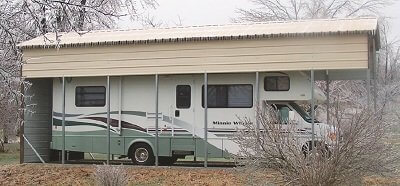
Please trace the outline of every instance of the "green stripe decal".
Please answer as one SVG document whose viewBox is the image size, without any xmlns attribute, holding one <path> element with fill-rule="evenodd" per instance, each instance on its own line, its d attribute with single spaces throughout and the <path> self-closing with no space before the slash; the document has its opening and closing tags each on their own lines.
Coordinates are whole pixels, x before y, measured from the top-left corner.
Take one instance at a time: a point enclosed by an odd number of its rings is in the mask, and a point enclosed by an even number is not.
<svg viewBox="0 0 400 186">
<path fill-rule="evenodd" d="M 121 114 L 134 115 L 139 116 L 146 117 L 146 112 L 138 111 L 121 111 Z M 101 113 L 97 113 L 89 114 L 88 116 L 96 115 L 107 114 L 107 112 L 99 112 Z M 111 111 L 110 114 L 117 114 L 120 112 L 116 111 Z"/>
<path fill-rule="evenodd" d="M 77 122 L 75 121 L 65 121 L 65 126 L 92 126 L 99 127 L 105 129 L 107 129 L 107 126 L 94 123 Z M 62 120 L 61 120 L 54 118 L 53 119 L 53 125 L 56 126 L 62 126 Z M 115 132 L 116 132 L 115 130 L 111 128 L 112 131 Z"/>
</svg>

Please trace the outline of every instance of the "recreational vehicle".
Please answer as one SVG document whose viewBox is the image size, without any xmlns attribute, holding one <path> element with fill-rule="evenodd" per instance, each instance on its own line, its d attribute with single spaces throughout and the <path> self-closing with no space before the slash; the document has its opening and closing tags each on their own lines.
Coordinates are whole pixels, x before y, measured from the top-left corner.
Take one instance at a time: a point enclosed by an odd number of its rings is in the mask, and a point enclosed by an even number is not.
<svg viewBox="0 0 400 186">
<path fill-rule="evenodd" d="M 277 73 L 260 73 L 259 92 L 255 92 L 255 77 L 253 73 L 231 74 L 215 74 L 209 75 L 208 94 L 208 106 L 209 110 L 208 123 L 208 148 L 210 158 L 226 158 L 238 152 L 238 146 L 232 140 L 234 133 L 239 129 L 243 127 L 241 123 L 245 117 L 254 122 L 256 106 L 255 95 L 259 95 L 260 105 L 269 104 L 275 105 L 281 112 L 285 112 L 283 120 L 292 120 L 303 134 L 304 140 L 311 140 L 311 118 L 297 103 L 302 102 L 307 102 L 311 99 L 309 88 L 311 86 L 309 76 L 301 72 L 279 72 Z M 203 157 L 204 153 L 204 120 L 203 116 L 204 108 L 204 101 L 203 96 L 204 84 L 202 75 L 164 75 L 159 77 L 159 145 L 160 163 L 171 163 L 188 155 Z M 154 165 L 155 127 L 154 82 L 154 76 L 126 76 L 111 78 L 110 98 L 111 102 L 111 154 L 130 157 L 135 164 Z M 104 77 L 90 77 L 86 78 L 68 78 L 66 85 L 66 151 L 83 152 L 108 153 L 104 147 L 106 143 L 107 116 L 105 111 L 106 101 L 106 82 Z M 55 150 L 62 150 L 61 119 L 62 81 L 56 77 L 53 81 L 53 134 L 51 148 Z M 314 89 L 317 100 L 324 101 L 324 95 L 320 89 Z M 319 127 L 326 129 L 326 124 L 316 122 Z M 322 134 L 318 130 L 315 134 Z"/>
</svg>

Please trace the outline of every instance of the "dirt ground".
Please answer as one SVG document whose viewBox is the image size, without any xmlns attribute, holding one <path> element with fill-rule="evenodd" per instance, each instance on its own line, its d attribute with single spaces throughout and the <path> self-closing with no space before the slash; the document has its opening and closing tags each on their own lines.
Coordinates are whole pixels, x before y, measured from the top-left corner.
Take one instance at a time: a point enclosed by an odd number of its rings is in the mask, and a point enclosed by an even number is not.
<svg viewBox="0 0 400 186">
<path fill-rule="evenodd" d="M 0 166 L 0 185 L 94 185 L 95 183 L 93 176 L 94 166 L 88 165 L 70 165 L 66 166 L 56 165 L 26 164 L 21 165 L 4 165 Z M 158 168 L 136 167 L 131 167 L 127 166 L 127 171 L 130 176 L 129 181 L 131 185 L 222 185 L 245 185 L 243 181 L 237 176 L 235 176 L 235 171 L 232 169 L 215 169 L 211 168 L 206 170 L 199 168 Z"/>
<path fill-rule="evenodd" d="M 205 169 L 201 168 L 163 167 L 156 168 L 152 167 L 147 167 L 125 166 L 129 176 L 129 185 L 144 185 L 148 186 L 157 185 L 173 185 L 212 186 L 261 185 L 285 185 L 282 181 L 278 179 L 279 175 L 272 172 L 261 175 L 248 175 L 240 174 L 236 169 L 232 168 L 223 169 L 221 168 L 211 168 Z M 0 185 L 96 185 L 93 175 L 95 165 L 66 165 L 66 166 L 50 164 L 45 165 L 39 164 L 16 164 L 12 165 L 0 165 Z M 400 185 L 400 179 L 376 177 L 368 177 L 363 180 L 363 185 Z M 248 179 L 253 176 L 253 179 Z"/>
</svg>

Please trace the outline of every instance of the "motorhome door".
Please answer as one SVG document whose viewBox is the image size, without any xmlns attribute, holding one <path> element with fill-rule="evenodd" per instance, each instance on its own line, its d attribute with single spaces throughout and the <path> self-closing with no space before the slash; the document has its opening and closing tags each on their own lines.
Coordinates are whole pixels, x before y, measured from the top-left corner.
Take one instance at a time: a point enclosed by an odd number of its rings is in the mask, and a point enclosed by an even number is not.
<svg viewBox="0 0 400 186">
<path fill-rule="evenodd" d="M 179 75 L 177 76 L 170 76 L 160 80 L 160 107 L 164 107 L 162 112 L 165 117 L 166 115 L 168 119 L 162 119 L 165 121 L 164 124 L 166 131 L 170 131 L 172 136 L 179 135 L 187 134 L 192 134 L 194 118 L 194 114 L 193 110 L 194 106 L 194 101 L 193 103 L 194 95 L 193 85 L 194 83 L 193 76 L 189 75 Z"/>
</svg>

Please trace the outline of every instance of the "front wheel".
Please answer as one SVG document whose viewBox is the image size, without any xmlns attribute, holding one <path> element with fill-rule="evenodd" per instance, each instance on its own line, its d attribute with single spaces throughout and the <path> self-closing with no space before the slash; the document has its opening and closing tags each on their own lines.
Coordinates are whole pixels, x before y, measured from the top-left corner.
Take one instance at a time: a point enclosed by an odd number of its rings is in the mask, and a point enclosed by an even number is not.
<svg viewBox="0 0 400 186">
<path fill-rule="evenodd" d="M 146 166 L 154 165 L 155 159 L 152 149 L 148 144 L 140 143 L 139 144 L 135 144 L 132 149 L 131 152 L 130 156 L 132 161 L 135 165 L 148 165 Z"/>
</svg>

